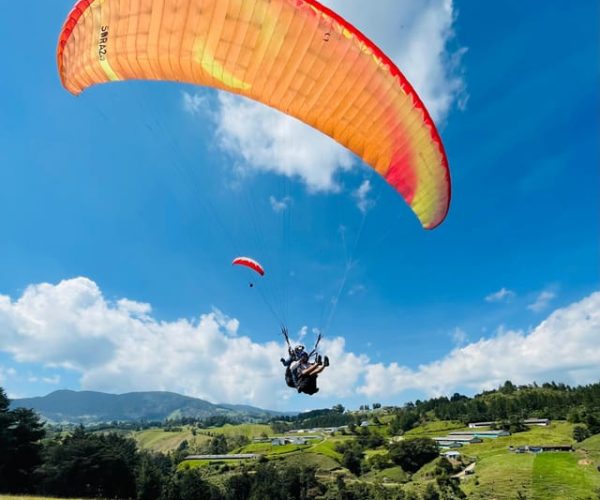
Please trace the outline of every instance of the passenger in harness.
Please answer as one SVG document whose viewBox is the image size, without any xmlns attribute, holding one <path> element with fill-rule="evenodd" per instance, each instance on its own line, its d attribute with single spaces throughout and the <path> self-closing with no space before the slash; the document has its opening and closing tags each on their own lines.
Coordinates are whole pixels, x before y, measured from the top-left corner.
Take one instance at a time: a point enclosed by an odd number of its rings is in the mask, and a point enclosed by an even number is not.
<svg viewBox="0 0 600 500">
<path fill-rule="evenodd" d="M 289 341 L 287 329 L 282 326 L 282 332 L 288 345 L 288 352 L 289 356 L 287 359 L 281 358 L 281 362 L 286 368 L 285 376 L 286 384 L 292 388 L 296 388 L 299 392 L 311 395 L 315 394 L 319 390 L 316 385 L 317 376 L 329 365 L 329 360 L 327 356 L 323 358 L 315 352 L 321 339 L 320 333 L 313 350 L 309 355 L 303 345 L 299 345 L 292 349 L 291 345 Z M 313 354 L 316 355 L 315 362 L 310 362 L 310 358 Z"/>
<path fill-rule="evenodd" d="M 295 380 L 295 386 L 299 393 L 304 393 L 310 395 L 312 395 L 319 391 L 316 382 L 317 377 L 329 364 L 329 360 L 327 356 L 323 358 L 319 355 L 314 363 L 309 362 L 308 354 L 304 352 L 300 360 L 291 367 L 292 374 Z"/>
</svg>

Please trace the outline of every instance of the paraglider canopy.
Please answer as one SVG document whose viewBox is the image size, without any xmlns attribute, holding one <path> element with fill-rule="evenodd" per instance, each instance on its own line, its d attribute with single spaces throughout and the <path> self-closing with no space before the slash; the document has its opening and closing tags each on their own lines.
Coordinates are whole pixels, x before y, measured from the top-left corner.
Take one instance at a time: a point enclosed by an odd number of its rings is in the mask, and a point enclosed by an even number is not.
<svg viewBox="0 0 600 500">
<path fill-rule="evenodd" d="M 58 44 L 57 59 L 59 74 L 64 87 L 75 95 L 97 83 L 131 79 L 168 80 L 209 86 L 248 97 L 295 117 L 328 135 L 353 152 L 382 176 L 406 201 L 426 229 L 433 229 L 445 219 L 450 201 L 450 179 L 447 159 L 441 139 L 427 110 L 413 88 L 391 59 L 362 33 L 336 13 L 314 0 L 79 0 L 65 22 Z"/>
<path fill-rule="evenodd" d="M 255 260 L 248 257 L 237 257 L 232 261 L 232 265 L 238 265 L 247 267 L 251 269 L 262 276 L 265 276 L 265 271 L 261 264 Z"/>
</svg>

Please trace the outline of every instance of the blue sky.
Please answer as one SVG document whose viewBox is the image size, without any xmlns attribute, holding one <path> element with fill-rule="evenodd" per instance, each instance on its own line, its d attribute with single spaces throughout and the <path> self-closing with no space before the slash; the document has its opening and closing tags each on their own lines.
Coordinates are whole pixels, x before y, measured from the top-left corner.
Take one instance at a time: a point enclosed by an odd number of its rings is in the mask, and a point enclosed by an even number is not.
<svg viewBox="0 0 600 500">
<path fill-rule="evenodd" d="M 437 120 L 450 162 L 454 193 L 448 219 L 435 231 L 423 231 L 408 207 L 386 183 L 330 141 L 274 113 L 206 89 L 170 83 L 128 82 L 95 87 L 76 98 L 60 87 L 55 60 L 56 39 L 73 1 L 33 2 L 26 23 L 6 22 L 0 36 L 5 51 L 0 96 L 0 384 L 13 396 L 37 396 L 58 388 L 93 389 L 115 392 L 156 389 L 171 390 L 218 401 L 253 403 L 283 409 L 303 409 L 342 402 L 350 406 L 376 401 L 395 403 L 439 393 L 473 392 L 508 378 L 521 383 L 551 379 L 574 383 L 597 381 L 600 376 L 599 303 L 600 63 L 597 2 L 549 3 L 542 9 L 532 2 L 407 2 L 402 7 L 385 0 L 367 14 L 359 2 L 328 1 L 390 54 L 415 86 Z M 243 272 L 229 265 L 237 254 L 253 255 L 268 268 L 267 279 L 257 287 L 276 298 L 271 303 L 293 333 L 325 327 L 333 366 L 322 378 L 320 396 L 307 400 L 285 390 L 280 372 L 278 322 Z M 6 19 L 23 19 L 22 7 L 13 1 L 2 6 Z M 359 210 L 357 190 L 368 181 L 366 215 Z M 291 136 L 307 156 L 287 157 Z M 256 135 L 271 148 L 267 159 L 259 156 Z M 250 389 L 237 382 L 254 370 L 257 380 Z M 511 358 L 486 371 L 490 357 Z M 555 361 L 550 354 L 563 347 L 564 359 Z M 276 213 L 271 202 L 285 203 L 286 209 Z M 336 308 L 330 306 L 345 279 Z"/>
</svg>

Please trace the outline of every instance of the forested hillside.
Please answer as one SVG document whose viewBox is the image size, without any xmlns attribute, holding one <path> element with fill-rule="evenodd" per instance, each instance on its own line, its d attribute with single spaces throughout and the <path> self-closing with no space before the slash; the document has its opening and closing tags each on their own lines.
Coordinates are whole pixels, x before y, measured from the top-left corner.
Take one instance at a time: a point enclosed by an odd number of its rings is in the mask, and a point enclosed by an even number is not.
<svg viewBox="0 0 600 500">
<path fill-rule="evenodd" d="M 55 497 L 163 499 L 167 500 L 220 499 L 340 499 L 423 500 L 469 498 L 592 499 L 600 493 L 600 424 L 600 383 L 576 388 L 552 383 L 517 387 L 508 381 L 498 389 L 470 397 L 458 395 L 408 403 L 402 406 L 364 405 L 352 412 L 340 405 L 291 416 L 272 417 L 261 424 L 232 425 L 212 416 L 204 419 L 180 417 L 159 422 L 150 429 L 127 422 L 88 426 L 55 426 L 41 423 L 39 416 L 29 409 L 11 407 L 4 391 L 0 389 L 0 493 L 51 495 Z M 478 439 L 460 446 L 453 456 L 442 456 L 436 439 L 449 433 L 465 434 L 467 421 L 487 420 L 492 428 L 510 430 L 494 438 Z M 533 416 L 551 420 L 543 427 L 524 425 Z M 539 453 L 543 446 L 554 451 Z"/>
</svg>

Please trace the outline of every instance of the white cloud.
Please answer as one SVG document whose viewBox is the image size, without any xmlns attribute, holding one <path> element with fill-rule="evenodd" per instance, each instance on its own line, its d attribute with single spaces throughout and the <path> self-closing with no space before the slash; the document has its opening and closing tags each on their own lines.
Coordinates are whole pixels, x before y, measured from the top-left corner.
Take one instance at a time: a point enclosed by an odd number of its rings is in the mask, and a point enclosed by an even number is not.
<svg viewBox="0 0 600 500">
<path fill-rule="evenodd" d="M 456 15 L 452 0 L 408 0 L 401 2 L 394 0 L 379 0 L 366 8 L 362 0 L 329 0 L 324 3 L 346 18 L 384 50 L 399 67 L 414 87 L 436 122 L 442 123 L 454 105 L 463 106 L 467 99 L 461 65 L 461 59 L 466 49 L 460 47 L 450 48 L 455 39 L 454 26 Z M 349 170 L 355 162 L 354 157 L 345 149 L 331 139 L 291 117 L 255 102 L 225 93 L 219 93 L 216 110 L 208 112 L 217 123 L 217 138 L 219 146 L 235 158 L 239 173 L 270 172 L 299 179 L 313 192 L 336 192 L 341 189 L 336 177 L 340 171 Z M 184 109 L 195 115 L 209 107 L 203 97 L 183 93 Z"/>
<path fill-rule="evenodd" d="M 540 312 L 547 308 L 552 300 L 556 297 L 555 293 L 551 291 L 541 291 L 538 295 L 535 301 L 527 306 L 528 309 L 535 312 Z"/>
<path fill-rule="evenodd" d="M 0 344 L 3 350 L 12 354 L 17 361 L 65 367 L 80 373 L 82 388 L 120 392 L 135 390 L 172 390 L 214 401 L 247 402 L 268 405 L 290 395 L 281 384 L 281 366 L 277 364 L 283 347 L 275 342 L 256 344 L 246 337 L 237 336 L 239 322 L 216 310 L 193 321 L 182 319 L 172 322 L 161 322 L 148 316 L 149 307 L 129 300 L 114 303 L 107 300 L 93 281 L 84 278 L 61 281 L 58 285 L 44 284 L 29 286 L 18 300 L 12 301 L 8 296 L 0 296 Z"/>
<path fill-rule="evenodd" d="M 275 196 L 270 196 L 269 199 L 272 208 L 275 213 L 280 213 L 288 209 L 292 201 L 291 197 L 286 196 L 278 200 Z"/>
<path fill-rule="evenodd" d="M 333 362 L 327 370 L 327 375 L 319 378 L 319 384 L 321 392 L 331 397 L 334 395 L 337 397 L 348 397 L 354 395 L 364 373 L 369 365 L 369 358 L 364 354 L 354 354 L 345 350 L 345 339 L 339 337 L 331 339 L 324 339 L 321 343 L 320 351 L 327 354 Z"/>
<path fill-rule="evenodd" d="M 259 343 L 239 334 L 239 322 L 216 309 L 193 320 L 183 319 L 167 322 L 152 317 L 150 305 L 125 299 L 113 302 L 106 299 L 97 285 L 87 278 L 75 278 L 58 283 L 30 285 L 16 301 L 0 294 L 0 349 L 13 355 L 15 361 L 67 368 L 80 374 L 81 388 L 117 392 L 140 390 L 168 390 L 219 402 L 248 403 L 273 408 L 286 406 L 285 401 L 295 395 L 282 383 L 282 368 L 278 360 L 287 350 L 281 340 Z M 325 338 L 319 351 L 329 356 L 332 363 L 320 381 L 321 392 L 315 397 L 332 399 L 362 395 L 392 398 L 406 390 L 417 390 L 429 395 L 454 392 L 459 389 L 479 390 L 496 386 L 508 378 L 517 383 L 554 379 L 570 383 L 587 383 L 600 378 L 600 291 L 576 303 L 555 311 L 530 332 L 498 330 L 495 336 L 457 347 L 445 356 L 413 369 L 396 364 L 373 363 L 366 355 L 347 352 L 344 337 Z M 14 369 L 0 368 L 0 382 L 15 374 Z M 453 338 L 459 343 L 469 342 L 465 333 L 457 329 Z M 59 376 L 48 376 L 45 383 L 60 384 Z M 309 329 L 304 326 L 297 334 L 304 339 Z"/>
<path fill-rule="evenodd" d="M 255 171 L 275 173 L 299 179 L 304 182 L 311 192 L 338 191 L 339 187 L 335 177 L 337 171 L 350 169 L 354 161 L 350 152 L 340 146 L 330 138 L 297 120 L 258 103 L 236 96 L 223 93 L 218 93 L 219 108 L 217 112 L 217 136 L 220 147 L 238 159 L 238 170 L 242 175 Z"/>
<path fill-rule="evenodd" d="M 390 396 L 409 389 L 420 390 L 430 395 L 451 393 L 458 388 L 477 390 L 493 388 L 508 379 L 518 384 L 541 380 L 557 379 L 564 382 L 577 384 L 597 381 L 600 377 L 600 292 L 596 292 L 581 301 L 557 310 L 530 332 L 499 330 L 495 337 L 481 340 L 456 349 L 440 360 L 425 364 L 414 370 L 393 363 L 386 366 L 382 364 L 369 365 L 366 369 L 365 383 L 358 391 L 370 396 Z"/>
<path fill-rule="evenodd" d="M 461 71 L 461 59 L 467 49 L 459 47 L 451 50 L 450 43 L 456 39 L 453 27 L 457 15 L 452 0 L 407 0 L 400 2 L 396 0 L 380 0 L 373 2 L 366 9 L 364 2 L 357 0 L 324 0 L 326 5 L 338 12 L 378 45 L 395 62 L 417 92 L 436 122 L 443 122 L 451 108 L 455 103 L 462 107 L 467 99 L 465 83 Z"/>
<path fill-rule="evenodd" d="M 490 302 L 509 302 L 517 295 L 512 291 L 503 287 L 499 290 L 485 297 L 485 301 Z"/>
<path fill-rule="evenodd" d="M 360 211 L 364 214 L 374 205 L 374 201 L 368 197 L 370 192 L 371 192 L 372 188 L 370 181 L 371 180 L 365 179 L 358 188 L 354 191 L 353 195 L 357 202 L 357 205 Z"/>
<path fill-rule="evenodd" d="M 152 311 L 151 305 L 146 303 L 142 303 L 125 299 L 120 299 L 117 303 L 118 308 L 126 313 L 128 313 L 132 316 L 137 317 L 149 319 L 149 315 Z"/>
</svg>

